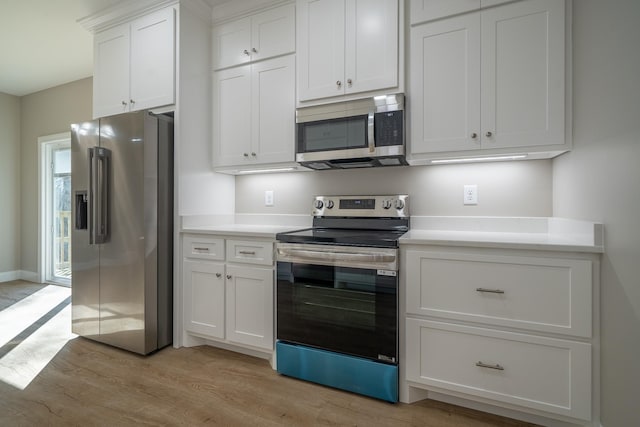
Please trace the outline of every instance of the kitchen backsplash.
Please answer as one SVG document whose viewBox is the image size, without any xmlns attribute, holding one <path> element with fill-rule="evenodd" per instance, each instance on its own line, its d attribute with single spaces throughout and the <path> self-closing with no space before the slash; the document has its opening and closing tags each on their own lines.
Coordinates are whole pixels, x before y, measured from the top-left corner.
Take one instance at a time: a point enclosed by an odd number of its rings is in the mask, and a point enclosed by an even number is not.
<svg viewBox="0 0 640 427">
<path fill-rule="evenodd" d="M 411 215 L 427 216 L 552 216 L 552 169 L 550 160 L 536 160 L 532 161 L 484 163 L 480 164 L 376 168 L 372 169 L 320 171 L 236 176 L 235 212 L 242 214 L 266 213 L 273 214 L 309 214 L 313 195 L 382 194 L 409 194 L 411 198 Z M 478 188 L 478 205 L 463 205 L 463 185 L 476 184 Z M 265 193 L 268 189 L 274 191 L 274 206 L 265 206 Z"/>
</svg>

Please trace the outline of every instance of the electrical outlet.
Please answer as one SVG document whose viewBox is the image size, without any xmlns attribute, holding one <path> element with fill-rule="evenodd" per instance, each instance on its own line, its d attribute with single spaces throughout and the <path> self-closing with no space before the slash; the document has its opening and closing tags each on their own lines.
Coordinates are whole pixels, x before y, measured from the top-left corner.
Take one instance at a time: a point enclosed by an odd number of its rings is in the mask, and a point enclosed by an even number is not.
<svg viewBox="0 0 640 427">
<path fill-rule="evenodd" d="M 264 196 L 264 200 L 265 206 L 273 206 L 274 204 L 274 191 L 272 190 L 266 190 Z"/>
<path fill-rule="evenodd" d="M 477 205 L 478 203 L 478 190 L 477 185 L 464 185 L 464 192 L 463 201 L 464 205 Z"/>
</svg>

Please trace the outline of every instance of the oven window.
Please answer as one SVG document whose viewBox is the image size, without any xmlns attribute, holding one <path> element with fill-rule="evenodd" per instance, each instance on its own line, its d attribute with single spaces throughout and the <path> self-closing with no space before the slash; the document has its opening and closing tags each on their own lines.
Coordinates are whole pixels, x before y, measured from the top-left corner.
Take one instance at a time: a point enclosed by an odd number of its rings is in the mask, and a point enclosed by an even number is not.
<svg viewBox="0 0 640 427">
<path fill-rule="evenodd" d="M 278 292 L 277 296 L 278 330 L 278 339 L 373 359 L 386 361 L 397 360 L 397 277 L 378 275 L 376 270 L 278 262 Z"/>
<path fill-rule="evenodd" d="M 318 121 L 298 124 L 298 153 L 359 148 L 363 148 L 368 146 L 368 136 L 367 131 L 368 119 L 367 115 L 344 118 Z"/>
</svg>

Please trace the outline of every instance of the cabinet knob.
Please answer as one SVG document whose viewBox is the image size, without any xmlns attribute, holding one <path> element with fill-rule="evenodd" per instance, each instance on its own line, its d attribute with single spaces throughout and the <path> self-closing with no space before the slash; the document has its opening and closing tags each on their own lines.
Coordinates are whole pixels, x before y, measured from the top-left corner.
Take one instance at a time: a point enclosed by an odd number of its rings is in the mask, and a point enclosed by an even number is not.
<svg viewBox="0 0 640 427">
<path fill-rule="evenodd" d="M 250 52 L 246 49 L 245 50 L 244 48 L 243 53 L 248 56 L 250 55 Z"/>
<path fill-rule="evenodd" d="M 123 106 L 127 106 L 127 102 L 123 100 L 122 103 Z"/>
<path fill-rule="evenodd" d="M 475 132 L 471 134 L 471 138 L 473 139 L 477 139 L 478 136 L 477 133 L 476 134 Z"/>
<path fill-rule="evenodd" d="M 217 273 L 215 274 L 217 278 L 221 278 L 222 274 L 221 273 Z"/>
<path fill-rule="evenodd" d="M 348 78 L 350 79 L 347 79 L 347 82 L 350 87 L 351 87 L 353 82 L 352 83 L 352 79 Z"/>
<path fill-rule="evenodd" d="M 493 135 L 492 132 L 489 131 L 485 133 L 486 137 L 491 137 Z"/>
<path fill-rule="evenodd" d="M 243 153 L 244 158 L 245 157 L 248 157 L 249 156 L 248 153 Z"/>
<path fill-rule="evenodd" d="M 336 84 L 339 89 L 342 85 L 342 82 L 339 80 L 335 82 L 337 83 Z"/>
<path fill-rule="evenodd" d="M 226 278 L 230 280 L 231 278 L 232 280 L 232 275 L 226 275 Z"/>
<path fill-rule="evenodd" d="M 257 155 L 255 154 L 257 153 L 253 152 L 252 151 L 251 156 L 255 157 Z"/>
<path fill-rule="evenodd" d="M 254 48 L 256 47 L 252 48 L 252 52 L 255 53 L 257 53 L 258 52 L 256 48 Z"/>
</svg>

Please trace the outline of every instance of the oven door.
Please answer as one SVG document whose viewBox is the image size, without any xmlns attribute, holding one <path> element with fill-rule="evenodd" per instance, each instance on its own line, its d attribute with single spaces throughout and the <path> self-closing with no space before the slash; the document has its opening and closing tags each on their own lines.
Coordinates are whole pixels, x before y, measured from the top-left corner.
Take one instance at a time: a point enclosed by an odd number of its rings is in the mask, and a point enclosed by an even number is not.
<svg viewBox="0 0 640 427">
<path fill-rule="evenodd" d="M 397 261 L 397 249 L 339 247 L 341 246 L 279 244 L 277 268 L 277 336 L 278 340 L 361 357 L 397 365 L 398 330 L 397 269 L 393 267 Z"/>
</svg>

